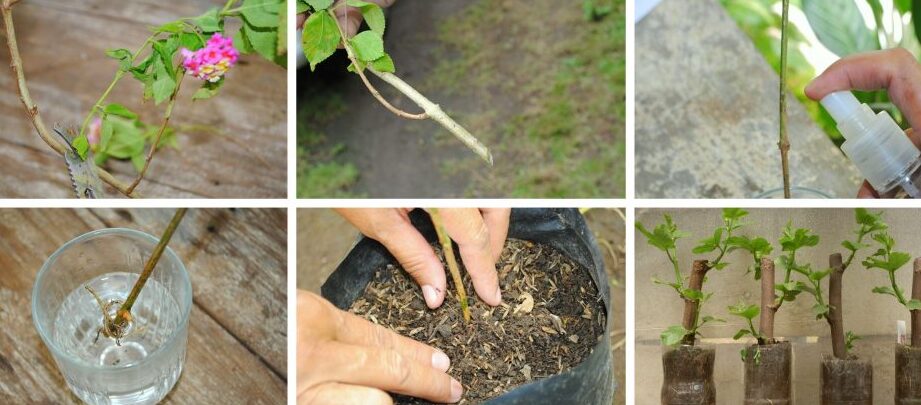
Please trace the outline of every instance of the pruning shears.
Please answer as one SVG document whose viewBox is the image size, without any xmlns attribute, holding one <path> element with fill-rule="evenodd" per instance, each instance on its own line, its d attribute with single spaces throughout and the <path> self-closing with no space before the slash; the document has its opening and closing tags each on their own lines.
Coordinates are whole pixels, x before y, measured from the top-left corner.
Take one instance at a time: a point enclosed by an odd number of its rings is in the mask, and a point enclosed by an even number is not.
<svg viewBox="0 0 921 405">
<path fill-rule="evenodd" d="M 72 136 L 65 135 L 59 127 L 55 126 L 54 131 L 61 137 L 68 147 L 64 155 L 65 160 L 71 179 L 72 187 L 78 198 L 85 199 L 92 199 L 104 197 L 102 183 L 96 171 L 94 162 L 91 151 L 87 152 L 86 159 L 82 159 L 74 146 L 72 142 L 72 137 L 76 137 L 74 128 L 70 128 L 66 131 Z"/>
</svg>

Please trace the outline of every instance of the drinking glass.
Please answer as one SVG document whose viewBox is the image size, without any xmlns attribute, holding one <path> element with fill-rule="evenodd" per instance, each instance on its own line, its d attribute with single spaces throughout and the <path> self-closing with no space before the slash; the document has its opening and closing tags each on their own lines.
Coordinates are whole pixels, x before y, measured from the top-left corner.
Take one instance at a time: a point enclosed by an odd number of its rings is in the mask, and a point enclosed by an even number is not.
<svg viewBox="0 0 921 405">
<path fill-rule="evenodd" d="M 89 232 L 66 243 L 49 257 L 39 272 L 33 289 L 32 314 L 35 326 L 71 390 L 82 400 L 91 404 L 152 404 L 162 399 L 174 386 L 182 371 L 186 350 L 188 323 L 192 300 L 191 284 L 185 267 L 173 250 L 166 248 L 131 310 L 131 321 L 119 342 L 99 332 L 103 322 L 103 310 L 93 293 L 105 304 L 113 300 L 125 301 L 159 240 L 145 233 L 129 229 L 115 228 Z M 109 316 L 113 316 L 121 304 L 108 305 Z"/>
</svg>

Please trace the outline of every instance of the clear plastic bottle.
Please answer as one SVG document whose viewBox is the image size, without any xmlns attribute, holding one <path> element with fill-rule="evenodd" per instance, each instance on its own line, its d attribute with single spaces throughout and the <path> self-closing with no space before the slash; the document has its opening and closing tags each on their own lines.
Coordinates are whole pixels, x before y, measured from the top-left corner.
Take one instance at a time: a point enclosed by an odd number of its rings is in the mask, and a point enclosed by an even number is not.
<svg viewBox="0 0 921 405">
<path fill-rule="evenodd" d="M 852 93 L 845 91 L 831 93 L 820 101 L 823 106 L 835 120 L 838 128 L 846 140 L 841 148 L 878 193 L 883 197 L 895 197 L 902 191 L 912 198 L 921 198 L 921 152 L 911 141 L 886 111 L 876 114 L 865 104 L 860 103 Z"/>
</svg>

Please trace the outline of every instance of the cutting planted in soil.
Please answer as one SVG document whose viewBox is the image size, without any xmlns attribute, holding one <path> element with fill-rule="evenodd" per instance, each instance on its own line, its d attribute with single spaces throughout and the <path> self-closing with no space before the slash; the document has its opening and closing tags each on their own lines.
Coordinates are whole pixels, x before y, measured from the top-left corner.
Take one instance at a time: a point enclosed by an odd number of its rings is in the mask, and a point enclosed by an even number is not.
<svg viewBox="0 0 921 405">
<path fill-rule="evenodd" d="M 544 245 L 520 240 L 508 240 L 497 265 L 504 301 L 500 306 L 491 307 L 474 297 L 469 298 L 472 321 L 465 323 L 460 312 L 452 281 L 448 280 L 448 293 L 442 306 L 434 310 L 427 308 L 417 285 L 400 267 L 390 265 L 378 270 L 361 297 L 352 304 L 349 311 L 383 326 L 444 351 L 453 361 L 448 373 L 464 384 L 465 392 L 461 403 L 478 403 L 500 395 L 520 385 L 561 373 L 577 365 L 590 354 L 604 332 L 606 317 L 603 303 L 588 272 L 554 249 Z M 396 396 L 394 401 L 399 404 L 426 404 L 430 402 L 413 398 Z M 469 292 L 473 290 L 468 274 L 463 270 L 463 281 Z M 439 256 L 444 264 L 443 253 L 436 247 Z"/>
</svg>

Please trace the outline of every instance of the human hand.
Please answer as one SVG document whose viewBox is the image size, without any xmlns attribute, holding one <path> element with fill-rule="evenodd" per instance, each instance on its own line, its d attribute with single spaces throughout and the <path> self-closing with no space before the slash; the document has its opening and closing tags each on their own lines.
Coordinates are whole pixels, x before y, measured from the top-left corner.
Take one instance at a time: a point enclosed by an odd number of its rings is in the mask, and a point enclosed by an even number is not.
<svg viewBox="0 0 921 405">
<path fill-rule="evenodd" d="M 446 289 L 446 277 L 444 268 L 428 242 L 412 225 L 408 216 L 410 209 L 335 209 L 338 213 L 355 226 L 360 232 L 384 245 L 410 275 L 421 287 L 422 293 L 428 307 L 435 309 L 443 303 Z M 501 294 L 495 265 L 502 251 L 508 230 L 510 209 L 439 208 L 447 233 L 458 245 L 461 257 L 471 279 L 477 295 L 487 304 L 494 306 L 501 304 Z"/>
<path fill-rule="evenodd" d="M 355 35 L 363 20 L 360 10 L 358 8 L 349 6 L 341 7 L 338 5 L 345 0 L 338 0 L 336 5 L 332 7 L 339 23 L 345 33 L 347 38 L 349 38 Z M 367 2 L 376 4 L 383 8 L 391 6 L 396 0 L 363 0 Z M 301 29 L 306 19 L 306 14 L 299 14 L 297 17 L 297 28 Z"/>
<path fill-rule="evenodd" d="M 297 404 L 393 404 L 386 391 L 422 398 L 435 402 L 459 402 L 463 392 L 461 384 L 446 374 L 451 362 L 443 352 L 338 309 L 321 297 L 309 292 L 298 290 L 297 302 Z"/>
<path fill-rule="evenodd" d="M 810 83 L 805 89 L 806 97 L 818 101 L 834 91 L 854 90 L 869 91 L 887 89 L 889 98 L 905 116 L 911 126 L 921 125 L 921 72 L 921 66 L 911 53 L 901 47 L 887 50 L 852 55 L 838 60 Z M 857 198 L 880 198 L 878 194 L 866 180 L 858 191 Z M 921 148 L 921 138 L 910 129 L 905 133 L 920 150 Z"/>
</svg>

